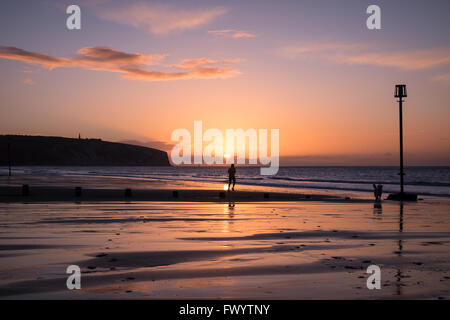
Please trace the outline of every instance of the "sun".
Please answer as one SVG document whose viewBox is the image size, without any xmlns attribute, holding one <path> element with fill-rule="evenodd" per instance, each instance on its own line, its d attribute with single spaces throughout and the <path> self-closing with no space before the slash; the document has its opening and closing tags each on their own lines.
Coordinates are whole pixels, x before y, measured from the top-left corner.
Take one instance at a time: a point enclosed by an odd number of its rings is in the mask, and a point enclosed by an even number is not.
<svg viewBox="0 0 450 320">
<path fill-rule="evenodd" d="M 230 158 L 230 155 L 228 154 L 224 154 L 224 158 Z"/>
</svg>

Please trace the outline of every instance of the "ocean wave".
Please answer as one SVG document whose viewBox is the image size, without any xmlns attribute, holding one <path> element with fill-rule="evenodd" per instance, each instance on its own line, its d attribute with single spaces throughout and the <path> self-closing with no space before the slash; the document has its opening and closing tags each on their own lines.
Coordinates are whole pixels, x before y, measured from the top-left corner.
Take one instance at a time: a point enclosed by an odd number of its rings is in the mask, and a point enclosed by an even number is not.
<svg viewBox="0 0 450 320">
<path fill-rule="evenodd" d="M 359 184 L 391 184 L 397 185 L 400 184 L 396 181 L 392 181 L 366 180 L 345 180 L 323 179 L 316 179 L 300 178 L 296 178 L 280 176 L 274 176 L 272 177 L 268 177 L 268 179 L 279 180 L 306 182 L 340 183 Z M 446 187 L 450 187 L 450 183 L 446 182 L 429 181 L 405 181 L 404 185 L 419 186 L 427 186 Z"/>
</svg>

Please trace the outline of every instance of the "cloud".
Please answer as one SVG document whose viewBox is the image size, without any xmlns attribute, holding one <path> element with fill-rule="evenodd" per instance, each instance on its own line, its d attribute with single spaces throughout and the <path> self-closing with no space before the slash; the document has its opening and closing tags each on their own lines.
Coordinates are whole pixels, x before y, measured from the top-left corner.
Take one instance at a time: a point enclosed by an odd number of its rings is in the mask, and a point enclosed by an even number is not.
<svg viewBox="0 0 450 320">
<path fill-rule="evenodd" d="M 445 73 L 447 74 L 441 74 L 437 75 L 432 78 L 433 81 L 439 82 L 450 85 L 450 73 Z"/>
<path fill-rule="evenodd" d="M 124 65 L 153 64 L 164 58 L 164 55 L 145 55 L 133 53 L 127 53 L 123 52 L 113 49 L 105 47 L 86 47 L 78 50 L 76 62 L 79 62 L 100 64 L 104 63 L 107 64 Z"/>
<path fill-rule="evenodd" d="M 122 74 L 123 78 L 130 79 L 153 81 L 185 79 L 201 79 L 226 78 L 241 74 L 238 70 L 233 69 L 223 65 L 233 60 L 218 62 L 209 58 L 186 59 L 175 65 L 169 65 L 171 71 L 155 71 L 146 69 L 147 66 L 156 65 L 166 56 L 160 54 L 146 55 L 138 53 L 128 53 L 105 47 L 87 47 L 80 49 L 72 59 L 62 58 L 34 52 L 27 51 L 19 48 L 2 46 L 0 44 L 0 58 L 12 60 L 16 60 L 31 64 L 37 64 L 49 69 L 53 69 L 57 67 L 79 67 L 90 70 L 97 70 L 113 72 Z"/>
<path fill-rule="evenodd" d="M 394 51 L 381 51 L 372 49 L 368 46 L 360 44 L 334 43 L 315 43 L 317 44 L 297 45 L 285 47 L 280 50 L 281 55 L 288 58 L 293 58 L 310 57 L 323 58 L 340 63 L 355 65 L 369 65 L 400 68 L 406 70 L 414 70 L 430 68 L 450 64 L 450 46 L 430 48 L 431 49 Z"/>
<path fill-rule="evenodd" d="M 36 70 L 32 68 L 28 67 L 24 67 L 21 71 L 23 73 L 31 74 L 32 73 L 36 72 Z"/>
<path fill-rule="evenodd" d="M 413 70 L 430 68 L 438 66 L 450 64 L 450 47 L 438 47 L 424 50 L 410 50 L 406 51 L 384 52 L 365 53 L 357 54 L 351 54 L 344 56 L 337 57 L 337 59 L 350 64 L 360 64 L 393 67 L 409 70 Z"/>
<path fill-rule="evenodd" d="M 185 69 L 194 68 L 200 66 L 209 65 L 217 63 L 217 61 L 211 59 L 205 58 L 198 58 L 194 59 L 186 59 L 177 64 L 176 67 Z"/>
<path fill-rule="evenodd" d="M 53 69 L 53 68 L 67 64 L 70 60 L 54 57 L 39 53 L 31 52 L 14 47 L 8 47 L 0 45 L 0 58 L 3 58 L 11 60 L 17 60 L 32 64 L 38 64 L 49 69 Z"/>
<path fill-rule="evenodd" d="M 24 84 L 31 85 L 35 84 L 34 80 L 30 78 L 25 78 L 23 81 Z"/>
<path fill-rule="evenodd" d="M 364 48 L 364 46 L 360 44 L 338 43 L 311 43 L 313 44 L 299 45 L 292 45 L 284 47 L 279 50 L 280 55 L 286 58 L 294 59 L 309 56 L 317 56 L 318 53 L 327 55 L 331 55 L 336 54 L 340 52 Z"/>
<path fill-rule="evenodd" d="M 214 65 L 223 65 L 235 63 L 239 63 L 245 61 L 244 59 L 239 58 L 219 60 L 215 60 L 204 57 L 200 58 L 186 59 L 183 60 L 179 63 L 175 65 L 171 65 L 177 68 L 186 69 L 201 68 L 210 67 Z"/>
<path fill-rule="evenodd" d="M 226 30 L 212 30 L 207 32 L 209 33 L 218 36 L 220 36 L 238 39 L 243 38 L 252 38 L 256 36 L 257 35 L 248 32 L 236 30 L 228 29 L 224 29 Z"/>
<path fill-rule="evenodd" d="M 125 68 L 120 71 L 124 73 L 124 78 L 129 79 L 145 80 L 156 81 L 168 80 L 189 79 L 201 79 L 228 78 L 240 74 L 240 72 L 227 67 L 217 67 L 205 68 L 207 67 L 199 68 L 201 67 L 195 69 L 184 72 L 175 72 L 171 73 L 167 72 L 151 71 L 135 68 Z"/>
<path fill-rule="evenodd" d="M 102 19 L 115 22 L 126 25 L 130 25 L 136 28 L 144 28 L 156 35 L 164 35 L 175 32 L 179 32 L 199 27 L 208 23 L 227 12 L 226 8 L 218 8 L 190 10 L 183 9 L 168 5 L 143 3 L 135 3 L 123 8 L 111 8 L 100 10 L 99 15 Z"/>
</svg>

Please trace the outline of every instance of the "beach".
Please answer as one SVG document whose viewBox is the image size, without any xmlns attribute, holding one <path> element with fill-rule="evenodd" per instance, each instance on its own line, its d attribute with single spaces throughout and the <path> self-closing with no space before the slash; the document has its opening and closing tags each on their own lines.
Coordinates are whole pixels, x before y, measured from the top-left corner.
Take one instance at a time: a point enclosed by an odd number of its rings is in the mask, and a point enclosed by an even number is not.
<svg viewBox="0 0 450 320">
<path fill-rule="evenodd" d="M 2 176 L 0 207 L 0 299 L 391 299 L 450 299 L 450 202 L 447 198 L 423 197 L 417 202 L 373 201 L 368 194 L 353 196 L 298 190 L 286 193 L 274 188 L 247 187 L 242 192 L 238 189 L 233 200 L 220 184 L 156 180 L 152 182 L 114 178 L 60 177 L 49 179 L 19 175 L 7 184 Z M 68 290 L 66 270 L 71 264 L 81 267 L 81 290 Z M 381 289 L 369 290 L 366 284 L 370 264 L 381 268 Z M 85 189 L 94 192 L 117 192 L 108 199 L 90 197 Z M 30 197 L 20 196 L 21 183 L 30 183 Z M 54 196 L 46 199 L 31 195 L 38 190 Z M 134 185 L 132 197 L 124 198 L 123 190 Z M 73 187 L 83 185 L 83 195 L 76 198 Z M 173 190 L 179 190 L 179 198 L 173 198 Z M 156 198 L 145 200 L 150 194 Z M 158 199 L 162 194 L 168 198 Z M 64 198 L 64 191 L 70 199 Z"/>
</svg>

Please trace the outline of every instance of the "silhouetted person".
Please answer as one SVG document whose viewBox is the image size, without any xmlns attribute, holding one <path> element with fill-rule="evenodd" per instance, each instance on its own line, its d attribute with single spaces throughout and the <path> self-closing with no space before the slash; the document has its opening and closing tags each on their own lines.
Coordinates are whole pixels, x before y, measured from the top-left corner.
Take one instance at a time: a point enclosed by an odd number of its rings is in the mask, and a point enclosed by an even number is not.
<svg viewBox="0 0 450 320">
<path fill-rule="evenodd" d="M 373 185 L 374 193 L 375 201 L 378 201 L 378 192 L 377 187 L 374 183 Z"/>
<path fill-rule="evenodd" d="M 233 192 L 234 190 L 236 179 L 235 177 L 236 171 L 234 164 L 231 164 L 231 166 L 228 170 L 229 179 L 228 190 L 230 190 L 231 183 L 233 182 L 232 188 Z"/>
<path fill-rule="evenodd" d="M 377 186 L 377 191 L 379 199 L 380 201 L 382 196 L 383 190 L 383 185 L 379 184 Z"/>
<path fill-rule="evenodd" d="M 374 191 L 375 201 L 380 201 L 381 199 L 381 198 L 383 191 L 383 185 L 380 184 L 378 185 L 373 184 Z"/>
</svg>

